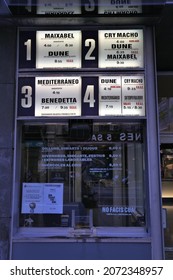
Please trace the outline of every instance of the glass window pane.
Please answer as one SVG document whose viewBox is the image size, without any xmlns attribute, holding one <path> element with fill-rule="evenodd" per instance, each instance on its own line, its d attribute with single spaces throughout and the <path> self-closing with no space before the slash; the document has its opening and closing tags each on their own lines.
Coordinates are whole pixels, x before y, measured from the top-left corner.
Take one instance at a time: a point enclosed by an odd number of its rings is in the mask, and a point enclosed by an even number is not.
<svg viewBox="0 0 173 280">
<path fill-rule="evenodd" d="M 21 205 L 20 226 L 45 227 L 68 227 L 85 228 L 93 226 L 95 227 L 144 226 L 145 222 L 144 197 L 144 168 L 143 164 L 144 160 L 143 126 L 139 123 L 126 123 L 105 122 L 89 120 L 71 120 L 66 122 L 60 122 L 55 124 L 31 125 L 24 125 L 22 131 L 21 199 Z"/>
</svg>

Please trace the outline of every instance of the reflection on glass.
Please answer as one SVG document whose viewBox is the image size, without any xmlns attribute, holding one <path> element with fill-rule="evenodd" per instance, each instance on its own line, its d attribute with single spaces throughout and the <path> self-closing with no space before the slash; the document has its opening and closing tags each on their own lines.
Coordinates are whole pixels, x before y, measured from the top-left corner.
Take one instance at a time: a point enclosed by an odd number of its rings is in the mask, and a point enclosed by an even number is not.
<svg viewBox="0 0 173 280">
<path fill-rule="evenodd" d="M 18 14 L 32 16 L 30 15 L 53 16 L 55 17 L 60 16 L 68 16 L 85 15 L 89 15 L 120 16 L 125 16 L 143 14 L 156 14 L 160 13 L 162 6 L 165 2 L 164 0 L 143 1 L 141 0 L 106 0 L 89 1 L 87 0 L 67 0 L 63 1 L 59 0 L 21 0 L 23 1 L 15 0 L 6 0 L 7 4 L 14 15 Z"/>
<path fill-rule="evenodd" d="M 173 132 L 173 99 L 172 97 L 168 98 L 169 97 L 164 97 L 159 99 L 159 114 L 160 128 L 160 132 L 165 133 L 169 133 Z"/>
<path fill-rule="evenodd" d="M 98 12 L 99 14 L 110 15 L 122 15 L 135 14 L 141 14 L 142 12 L 142 0 L 133 0 L 125 1 L 107 0 L 108 1 L 102 0 L 98 0 L 98 8 L 99 6 Z"/>
<path fill-rule="evenodd" d="M 72 227 L 81 228 L 95 226 L 93 227 L 144 226 L 145 222 L 144 199 L 144 179 L 143 152 L 144 148 L 143 139 L 143 131 L 142 124 L 138 123 L 125 123 L 104 122 L 88 120 L 71 120 L 68 122 L 43 125 L 23 125 L 22 141 L 21 204 L 20 226 L 46 227 Z"/>
</svg>

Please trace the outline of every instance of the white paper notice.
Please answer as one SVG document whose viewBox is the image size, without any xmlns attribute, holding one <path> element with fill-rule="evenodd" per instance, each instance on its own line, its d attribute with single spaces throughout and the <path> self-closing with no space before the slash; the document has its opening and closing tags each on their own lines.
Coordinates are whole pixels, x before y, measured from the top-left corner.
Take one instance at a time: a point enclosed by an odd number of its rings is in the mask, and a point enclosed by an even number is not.
<svg viewBox="0 0 173 280">
<path fill-rule="evenodd" d="M 68 76 L 58 77 L 36 77 L 35 80 L 35 116 L 81 116 L 81 77 L 76 77 Z"/>
<path fill-rule="evenodd" d="M 121 115 L 121 77 L 119 76 L 101 76 L 103 77 L 99 77 L 99 116 Z"/>
<path fill-rule="evenodd" d="M 144 77 L 142 76 L 126 76 L 122 77 L 122 111 L 123 115 L 132 115 L 132 116 L 136 115 L 141 116 L 145 116 L 145 104 Z"/>
<path fill-rule="evenodd" d="M 41 214 L 39 213 L 47 214 L 45 213 L 59 214 L 63 213 L 63 183 L 23 183 L 22 196 L 22 213 L 33 214 Z"/>
<path fill-rule="evenodd" d="M 36 68 L 81 68 L 81 31 L 37 31 L 36 34 Z"/>
<path fill-rule="evenodd" d="M 121 1 L 111 0 L 98 0 L 98 13 L 100 14 L 111 15 L 115 15 L 120 14 L 124 16 L 124 15 L 135 14 L 133 15 L 137 14 L 142 13 L 142 0 L 125 0 Z"/>
</svg>

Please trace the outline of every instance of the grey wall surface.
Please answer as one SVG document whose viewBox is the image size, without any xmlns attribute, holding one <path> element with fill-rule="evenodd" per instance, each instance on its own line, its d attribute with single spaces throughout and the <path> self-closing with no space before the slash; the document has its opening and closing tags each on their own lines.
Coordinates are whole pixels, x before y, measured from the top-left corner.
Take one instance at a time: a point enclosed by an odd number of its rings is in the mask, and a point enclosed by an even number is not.
<svg viewBox="0 0 173 280">
<path fill-rule="evenodd" d="M 113 243 L 106 242 L 90 243 L 89 242 L 85 243 L 57 242 L 21 242 L 13 243 L 13 252 L 12 259 L 17 260 L 28 260 L 32 259 L 37 260 L 97 260 L 150 260 L 151 258 L 151 243 L 137 243 L 133 242 Z"/>
<path fill-rule="evenodd" d="M 14 113 L 15 91 L 15 76 L 16 44 L 16 27 L 0 27 L 0 259 L 9 259 L 9 246 L 11 215 L 11 201 L 12 187 L 13 165 L 13 146 L 14 124 Z"/>
</svg>

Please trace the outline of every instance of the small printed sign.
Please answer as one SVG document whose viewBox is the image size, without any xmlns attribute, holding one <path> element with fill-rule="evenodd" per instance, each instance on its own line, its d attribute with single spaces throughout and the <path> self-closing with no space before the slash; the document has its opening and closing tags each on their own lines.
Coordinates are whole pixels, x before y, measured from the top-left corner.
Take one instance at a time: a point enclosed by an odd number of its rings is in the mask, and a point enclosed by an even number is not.
<svg viewBox="0 0 173 280">
<path fill-rule="evenodd" d="M 121 105 L 121 93 L 122 89 L 121 82 L 121 77 L 119 76 L 102 76 L 104 77 L 99 77 L 99 116 L 121 115 L 122 114 Z"/>
<path fill-rule="evenodd" d="M 125 76 L 121 75 L 117 76 L 110 75 L 102 76 L 72 76 L 53 76 L 21 77 L 19 78 L 18 89 L 18 116 L 54 117 L 97 116 L 145 116 L 145 92 L 144 75 L 133 75 Z"/>
<path fill-rule="evenodd" d="M 145 116 L 145 103 L 144 84 L 144 77 L 142 76 L 126 76 L 122 77 L 122 112 L 123 116 L 127 115 L 131 115 L 135 116 L 136 115 L 141 116 Z"/>
<path fill-rule="evenodd" d="M 119 0 L 121 1 L 113 0 L 98 0 L 98 14 L 111 15 L 122 15 L 122 16 L 126 15 L 130 15 L 141 14 L 142 12 L 142 0 Z"/>
<path fill-rule="evenodd" d="M 60 16 L 64 15 L 67 16 L 71 16 L 77 14 L 81 14 L 80 0 L 64 0 L 66 1 L 58 0 L 37 0 L 37 14 L 44 15 L 56 16 Z"/>
<path fill-rule="evenodd" d="M 32 30 L 28 31 L 22 30 L 19 34 L 19 69 L 31 69 L 29 70 L 38 69 L 52 70 L 59 69 L 86 69 L 95 68 L 100 69 L 105 68 L 125 68 L 142 69 L 144 68 L 143 47 L 143 29 L 125 29 L 114 30 L 40 30 L 36 31 Z"/>
<path fill-rule="evenodd" d="M 81 68 L 81 31 L 37 31 L 36 34 L 36 68 Z"/>
<path fill-rule="evenodd" d="M 63 212 L 63 183 L 23 183 L 22 196 L 22 211 L 21 209 L 22 214 L 48 214 L 46 213 L 55 214 L 62 214 Z"/>
</svg>

